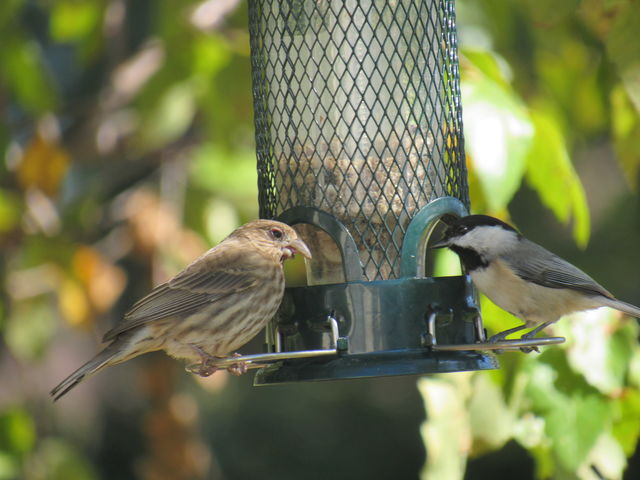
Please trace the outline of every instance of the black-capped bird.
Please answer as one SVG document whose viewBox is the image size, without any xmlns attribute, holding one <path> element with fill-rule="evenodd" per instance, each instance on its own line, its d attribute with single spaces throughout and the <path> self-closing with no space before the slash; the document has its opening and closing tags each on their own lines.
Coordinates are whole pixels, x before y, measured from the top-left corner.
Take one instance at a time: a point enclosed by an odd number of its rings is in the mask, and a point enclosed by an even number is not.
<svg viewBox="0 0 640 480">
<path fill-rule="evenodd" d="M 458 255 L 476 287 L 497 305 L 526 323 L 494 336 L 494 340 L 505 338 L 509 334 L 530 327 L 537 327 L 521 337 L 530 338 L 563 316 L 573 312 L 593 309 L 606 306 L 640 319 L 640 308 L 616 299 L 612 294 L 581 270 L 535 243 L 528 240 L 507 223 L 487 215 L 472 215 L 457 219 L 447 219 L 448 227 L 442 239 L 434 244 L 432 248 L 448 247 Z"/>
</svg>

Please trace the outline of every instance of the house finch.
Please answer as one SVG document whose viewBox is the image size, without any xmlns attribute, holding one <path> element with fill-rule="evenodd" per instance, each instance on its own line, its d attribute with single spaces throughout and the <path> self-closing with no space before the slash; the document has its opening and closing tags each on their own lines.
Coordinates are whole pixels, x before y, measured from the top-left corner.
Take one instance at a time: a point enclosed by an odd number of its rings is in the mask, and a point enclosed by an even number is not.
<svg viewBox="0 0 640 480">
<path fill-rule="evenodd" d="M 292 228 L 278 221 L 256 220 L 238 228 L 218 245 L 205 253 L 169 281 L 156 287 L 145 297 L 136 303 L 119 324 L 105 334 L 103 340 L 112 342 L 91 360 L 74 372 L 50 392 L 56 401 L 84 379 L 106 367 L 120 363 L 150 351 L 163 350 L 173 357 L 198 362 L 189 370 L 204 377 L 217 371 L 211 361 L 226 356 L 252 339 L 274 315 L 282 300 L 284 288 L 283 262 L 298 253 L 311 258 L 309 249 Z M 244 373 L 247 367 L 241 362 L 229 370 L 236 374 Z"/>
</svg>

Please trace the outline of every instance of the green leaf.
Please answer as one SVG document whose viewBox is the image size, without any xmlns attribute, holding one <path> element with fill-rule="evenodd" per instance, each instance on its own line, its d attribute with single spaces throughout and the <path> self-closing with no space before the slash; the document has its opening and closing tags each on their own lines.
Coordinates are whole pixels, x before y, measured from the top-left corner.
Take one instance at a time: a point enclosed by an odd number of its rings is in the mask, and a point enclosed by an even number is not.
<svg viewBox="0 0 640 480">
<path fill-rule="evenodd" d="M 34 423 L 28 413 L 20 407 L 12 408 L 0 413 L 0 450 L 17 454 L 23 454 L 28 452 L 34 447 L 36 436 Z"/>
<path fill-rule="evenodd" d="M 609 412 L 609 406 L 604 398 L 594 395 L 581 396 L 577 395 L 570 397 L 565 397 L 563 401 L 556 403 L 546 416 L 546 431 L 553 443 L 552 448 L 559 464 L 566 470 L 570 472 L 575 472 L 585 460 L 608 422 Z"/>
<path fill-rule="evenodd" d="M 427 417 L 421 428 L 421 433 L 427 452 L 427 460 L 421 473 L 421 480 L 463 480 L 467 457 L 471 443 L 471 434 L 466 399 L 469 395 L 471 374 L 464 373 L 456 375 L 425 377 L 418 380 L 418 388 L 424 401 Z"/>
<path fill-rule="evenodd" d="M 512 73 L 508 65 L 503 59 L 492 52 L 486 50 L 467 48 L 461 49 L 461 62 L 463 66 L 466 65 L 465 70 L 465 79 L 470 80 L 474 77 L 473 70 L 476 69 L 487 78 L 506 89 L 510 88 L 510 83 Z"/>
<path fill-rule="evenodd" d="M 527 156 L 527 182 L 536 190 L 544 205 L 551 209 L 559 220 L 567 224 L 573 218 L 573 236 L 579 246 L 584 247 L 588 242 L 590 231 L 589 211 L 583 186 L 572 164 L 558 124 L 552 116 L 541 110 L 532 110 L 531 116 L 535 130 L 532 144 Z"/>
<path fill-rule="evenodd" d="M 586 462 L 582 467 L 581 472 L 587 472 L 592 473 L 595 466 L 599 474 L 593 478 L 622 479 L 627 463 L 626 456 L 620 445 L 612 435 L 608 432 L 603 432 L 599 437 Z M 581 475 L 583 479 L 587 475 Z"/>
<path fill-rule="evenodd" d="M 38 112 L 44 112 L 52 109 L 56 102 L 56 96 L 49 77 L 43 66 L 40 49 L 35 41 L 22 39 L 18 37 L 5 37 L 0 52 L 0 82 L 6 83 L 12 93 L 24 108 Z"/>
<path fill-rule="evenodd" d="M 166 145 L 183 134 L 192 122 L 196 109 L 193 87 L 189 81 L 170 86 L 161 96 L 160 99 L 145 116 L 141 131 L 141 142 L 144 147 L 150 149 Z"/>
<path fill-rule="evenodd" d="M 8 452 L 0 451 L 0 480 L 13 480 L 19 477 L 19 463 L 17 458 L 9 453 Z"/>
<path fill-rule="evenodd" d="M 90 34 L 96 29 L 100 27 L 101 14 L 102 10 L 102 2 L 74 0 L 59 0 L 54 3 L 51 11 L 50 24 L 50 31 L 53 39 L 59 42 L 66 42 L 80 39 Z"/>
<path fill-rule="evenodd" d="M 15 306 L 7 323 L 5 331 L 5 336 L 6 342 L 12 353 L 17 357 L 24 360 L 32 360 L 41 356 L 44 352 L 54 332 L 55 324 L 51 315 L 51 308 L 45 301 L 39 300 L 25 301 Z"/>
<path fill-rule="evenodd" d="M 502 81 L 497 81 L 483 73 L 481 68 L 468 67 L 467 73 L 463 78 L 461 85 L 464 108 L 465 143 L 469 167 L 477 177 L 487 206 L 490 212 L 497 212 L 505 208 L 519 187 L 526 167 L 526 157 L 533 134 L 533 129 L 525 107 L 520 98 Z"/>
<path fill-rule="evenodd" d="M 559 2 L 556 0 L 525 0 L 524 2 L 534 21 L 541 22 L 546 25 L 554 24 L 564 19 L 571 14 L 577 9 L 581 2 L 580 0 L 563 0 Z"/>
<path fill-rule="evenodd" d="M 491 376 L 479 371 L 473 378 L 472 386 L 473 394 L 470 398 L 468 407 L 471 429 L 474 440 L 474 455 L 482 453 L 486 450 L 493 450 L 501 448 L 511 437 L 514 424 L 514 416 L 507 406 L 500 386 L 492 381 Z M 487 415 L 487 411 L 491 411 L 492 415 Z"/>
<path fill-rule="evenodd" d="M 6 24 L 15 23 L 15 19 L 18 12 L 25 0 L 3 0 L 0 4 L 0 31 L 5 32 L 10 27 Z"/>
<path fill-rule="evenodd" d="M 3 189 L 0 189 L 0 232 L 6 232 L 14 228 L 20 220 L 20 202 L 16 195 Z"/>
<path fill-rule="evenodd" d="M 599 309 L 586 312 L 577 313 L 568 317 L 554 326 L 554 334 L 566 337 L 568 341 L 566 347 L 568 362 L 573 371 L 580 373 L 588 383 L 606 395 L 613 395 L 624 387 L 636 343 L 637 333 L 637 326 L 630 324 L 621 324 L 619 320 L 619 314 L 611 309 Z"/>
<path fill-rule="evenodd" d="M 32 460 L 26 467 L 27 473 L 25 477 L 31 480 L 92 480 L 97 478 L 90 465 L 72 446 L 58 439 L 50 438 L 46 438 L 41 441 L 36 453 L 34 452 Z"/>
<path fill-rule="evenodd" d="M 620 84 L 612 89 L 611 96 L 611 119 L 614 142 L 617 158 L 625 174 L 625 176 L 632 188 L 637 188 L 638 174 L 640 171 L 640 117 L 637 111 L 633 105 L 626 90 Z"/>
<path fill-rule="evenodd" d="M 582 376 L 571 370 L 561 349 L 548 349 L 538 357 L 538 361 L 525 364 L 530 373 L 530 381 L 527 387 L 527 396 L 531 403 L 531 410 L 545 419 L 545 431 L 550 442 L 550 451 L 559 468 L 567 472 L 576 472 L 587 458 L 601 433 L 606 430 L 611 421 L 613 409 L 609 401 L 588 384 Z"/>
<path fill-rule="evenodd" d="M 619 9 L 608 36 L 606 44 L 608 54 L 617 68 L 623 83 L 629 95 L 637 110 L 640 111 L 640 42 L 638 42 L 638 27 L 640 23 L 640 4 L 636 2 L 630 2 Z"/>
<path fill-rule="evenodd" d="M 634 452 L 636 448 L 640 434 L 640 391 L 632 388 L 627 388 L 622 393 L 613 403 L 614 413 L 614 419 L 612 429 L 612 433 L 621 446 L 627 456 L 631 456 Z"/>
<path fill-rule="evenodd" d="M 243 199 L 251 198 L 255 199 L 257 195 L 257 177 L 255 151 L 226 151 L 212 144 L 204 144 L 194 155 L 190 167 L 190 177 L 194 184 L 212 192 L 222 193 L 232 198 Z"/>
</svg>

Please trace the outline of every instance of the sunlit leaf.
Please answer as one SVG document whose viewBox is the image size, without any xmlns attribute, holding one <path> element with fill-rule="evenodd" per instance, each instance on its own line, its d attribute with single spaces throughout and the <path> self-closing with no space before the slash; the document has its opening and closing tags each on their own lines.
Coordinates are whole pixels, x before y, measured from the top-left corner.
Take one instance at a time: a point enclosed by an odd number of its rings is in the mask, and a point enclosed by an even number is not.
<svg viewBox="0 0 640 480">
<path fill-rule="evenodd" d="M 614 394 L 624 387 L 629 364 L 633 354 L 633 347 L 636 342 L 637 332 L 635 326 L 627 325 L 621 329 L 618 314 L 608 309 L 600 309 L 575 314 L 565 319 L 557 325 L 556 333 L 561 336 L 569 337 L 570 343 L 567 348 L 568 361 L 573 370 L 582 374 L 587 382 L 605 394 Z"/>
<path fill-rule="evenodd" d="M 595 395 L 581 396 L 576 395 L 556 404 L 552 410 L 547 413 L 546 430 L 553 444 L 553 451 L 559 462 L 565 469 L 574 473 L 584 461 L 595 444 L 600 434 L 608 423 L 609 407 L 606 400 Z"/>
<path fill-rule="evenodd" d="M 124 289 L 126 278 L 124 272 L 119 268 L 114 265 L 92 248 L 85 246 L 81 246 L 75 251 L 72 262 L 73 268 L 76 277 L 81 281 L 93 308 L 92 310 L 101 313 L 109 309 L 118 298 Z"/>
<path fill-rule="evenodd" d="M 512 79 L 512 73 L 507 63 L 503 59 L 492 52 L 486 50 L 467 48 L 461 50 L 461 63 L 464 68 L 463 74 L 466 80 L 473 81 L 476 75 L 486 77 L 500 86 L 505 89 L 510 89 L 510 82 Z M 477 73 L 473 72 L 477 69 Z"/>
<path fill-rule="evenodd" d="M 490 336 L 507 329 L 521 325 L 523 321 L 507 312 L 496 305 L 484 295 L 481 295 L 480 300 L 483 321 L 488 330 Z M 517 334 L 513 336 L 508 338 L 517 338 Z"/>
<path fill-rule="evenodd" d="M 573 218 L 573 235 L 578 245 L 585 247 L 588 241 L 590 232 L 589 212 L 585 193 L 580 180 L 572 164 L 559 126 L 550 115 L 542 111 L 535 110 L 530 113 L 535 130 L 532 144 L 527 156 L 527 181 L 538 193 L 543 203 L 552 210 L 559 220 L 567 224 Z"/>
<path fill-rule="evenodd" d="M 204 35 L 195 38 L 192 45 L 193 51 L 194 71 L 210 80 L 219 70 L 227 66 L 232 57 L 229 47 L 227 42 L 218 35 Z"/>
<path fill-rule="evenodd" d="M 511 437 L 513 433 L 514 421 L 513 413 L 508 409 L 500 386 L 494 383 L 488 375 L 481 374 L 474 375 L 472 384 L 473 394 L 470 398 L 468 409 L 471 429 L 474 440 L 473 453 L 475 455 L 483 453 L 487 450 L 495 450 L 501 448 Z M 492 415 L 487 415 L 487 411 L 493 411 Z"/>
<path fill-rule="evenodd" d="M 91 312 L 86 293 L 79 282 L 71 278 L 66 278 L 59 284 L 58 294 L 60 311 L 65 321 L 72 326 L 86 326 L 91 318 Z"/>
<path fill-rule="evenodd" d="M 505 208 L 519 187 L 526 167 L 526 157 L 533 133 L 533 129 L 524 104 L 513 91 L 502 82 L 498 82 L 483 74 L 481 70 L 474 71 L 470 66 L 471 71 L 464 77 L 461 86 L 464 107 L 463 111 L 465 130 L 465 144 L 468 156 L 469 167 L 478 178 L 487 206 L 491 212 L 498 212 Z"/>
<path fill-rule="evenodd" d="M 40 443 L 30 462 L 26 466 L 26 478 L 33 480 L 95 480 L 97 477 L 87 459 L 83 458 L 81 454 L 73 447 L 69 444 L 59 439 L 51 438 L 43 438 Z"/>
<path fill-rule="evenodd" d="M 13 480 L 19 477 L 19 460 L 13 455 L 5 451 L 0 451 L 0 480 Z"/>
<path fill-rule="evenodd" d="M 637 110 L 640 112 L 640 44 L 637 40 L 638 36 L 638 25 L 640 25 L 640 4 L 636 2 L 630 2 L 621 5 L 608 36 L 606 45 L 608 54 L 617 67 L 621 78 L 626 89 Z"/>
<path fill-rule="evenodd" d="M 0 78 L 24 109 L 42 113 L 51 110 L 56 105 L 57 97 L 53 85 L 43 65 L 40 48 L 34 40 L 28 40 L 17 37 L 6 36 L 3 40 L 3 44 L 0 50 Z"/>
<path fill-rule="evenodd" d="M 141 142 L 145 148 L 156 148 L 175 140 L 182 135 L 192 122 L 196 108 L 193 87 L 188 81 L 170 87 L 161 97 L 157 103 L 145 117 L 141 129 Z"/>
<path fill-rule="evenodd" d="M 15 454 L 23 454 L 29 451 L 33 448 L 36 439 L 35 426 L 33 420 L 27 412 L 21 408 L 16 407 L 5 410 L 0 415 L 0 451 L 11 452 Z"/>
<path fill-rule="evenodd" d="M 433 276 L 437 277 L 444 276 L 454 276 L 461 275 L 461 266 L 459 257 L 454 253 L 447 249 L 439 249 L 434 252 L 434 265 Z"/>
<path fill-rule="evenodd" d="M 6 232 L 13 229 L 19 221 L 20 217 L 20 204 L 18 198 L 10 192 L 6 190 L 0 189 L 0 232 Z"/>
<path fill-rule="evenodd" d="M 59 42 L 65 42 L 79 39 L 87 35 L 99 27 L 102 7 L 101 2 L 76 0 L 59 0 L 53 3 L 50 20 L 50 31 L 53 39 Z"/>
<path fill-rule="evenodd" d="M 225 151 L 211 144 L 205 144 L 196 152 L 190 165 L 190 177 L 195 185 L 213 192 L 221 193 L 232 198 L 257 198 L 257 178 L 255 152 L 249 151 Z"/>
<path fill-rule="evenodd" d="M 41 135 L 36 134 L 32 139 L 25 149 L 18 167 L 18 178 L 24 188 L 37 188 L 51 197 L 56 194 L 67 170 L 70 162 L 70 157 L 63 147 L 55 142 L 44 139 Z"/>
<path fill-rule="evenodd" d="M 55 322 L 51 314 L 51 309 L 45 301 L 38 300 L 22 302 L 14 306 L 5 329 L 5 340 L 12 353 L 17 357 L 23 360 L 32 360 L 37 358 L 44 353 L 54 332 Z"/>
<path fill-rule="evenodd" d="M 532 410 L 545 419 L 545 431 L 551 443 L 551 452 L 560 467 L 569 472 L 574 472 L 583 464 L 601 433 L 610 422 L 612 413 L 611 403 L 585 382 L 584 378 L 572 371 L 561 351 L 549 349 L 539 356 L 538 361 L 528 363 L 527 367 L 530 371 L 530 381 L 527 387 L 527 395 L 532 403 Z"/>
<path fill-rule="evenodd" d="M 535 464 L 536 478 L 545 479 L 552 478 L 555 473 L 557 473 L 556 462 L 552 452 L 552 448 L 547 441 L 546 444 L 539 445 L 529 450 L 529 452 L 535 460 Z"/>
<path fill-rule="evenodd" d="M 579 471 L 581 478 L 589 478 L 586 476 L 593 473 L 594 468 L 598 470 L 598 475 L 594 476 L 594 480 L 598 480 L 602 478 L 611 479 L 616 479 L 623 478 L 624 471 L 627 465 L 626 456 L 620 445 L 612 435 L 607 432 L 603 432 L 598 438 L 596 443 L 582 467 Z"/>
<path fill-rule="evenodd" d="M 425 403 L 427 418 L 420 429 L 428 454 L 428 459 L 421 473 L 421 480 L 462 480 L 465 471 L 466 461 L 471 445 L 471 433 L 467 407 L 464 401 L 469 394 L 471 374 L 457 374 L 453 376 L 423 377 L 418 383 L 418 388 Z"/>
<path fill-rule="evenodd" d="M 208 236 L 215 245 L 223 240 L 228 234 L 240 224 L 237 211 L 231 203 L 220 199 L 213 199 L 208 202 L 205 211 L 205 223 Z"/>
<path fill-rule="evenodd" d="M 632 455 L 637 447 L 638 439 L 640 435 L 640 391 L 632 388 L 626 388 L 623 392 L 613 403 L 614 414 L 612 432 L 617 441 L 619 442 L 626 455 Z"/>
</svg>

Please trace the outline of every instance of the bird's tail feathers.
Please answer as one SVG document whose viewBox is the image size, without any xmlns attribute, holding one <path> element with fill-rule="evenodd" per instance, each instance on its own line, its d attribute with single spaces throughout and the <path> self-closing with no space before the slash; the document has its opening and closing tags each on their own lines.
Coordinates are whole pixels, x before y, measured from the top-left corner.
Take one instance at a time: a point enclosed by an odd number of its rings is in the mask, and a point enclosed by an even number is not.
<svg viewBox="0 0 640 480">
<path fill-rule="evenodd" d="M 605 299 L 607 300 L 604 305 L 622 312 L 633 317 L 640 319 L 640 308 L 628 303 L 615 299 Z"/>
<path fill-rule="evenodd" d="M 137 355 L 137 353 L 132 353 L 129 348 L 130 339 L 128 336 L 124 338 L 119 338 L 105 348 L 94 357 L 71 374 L 59 384 L 51 390 L 50 394 L 55 402 L 85 379 L 93 375 L 105 367 L 117 364 L 122 362 Z"/>
</svg>

